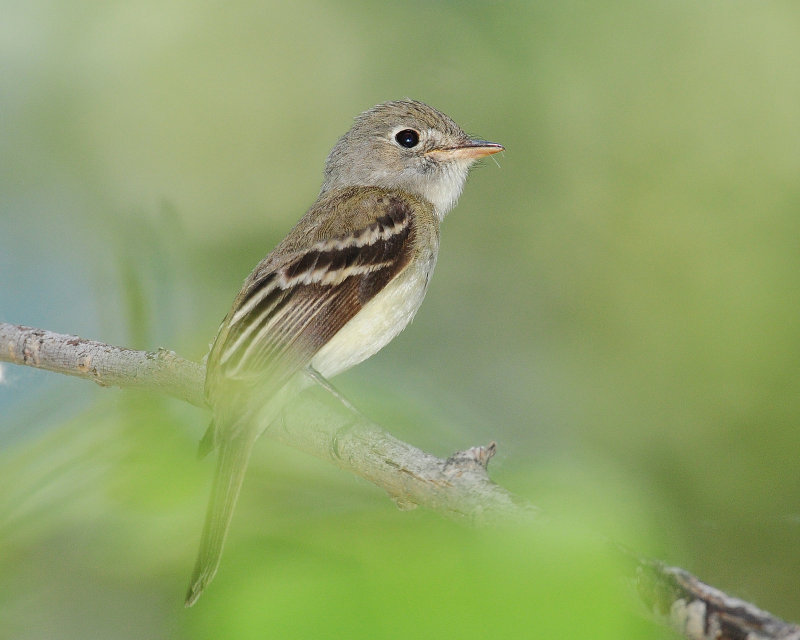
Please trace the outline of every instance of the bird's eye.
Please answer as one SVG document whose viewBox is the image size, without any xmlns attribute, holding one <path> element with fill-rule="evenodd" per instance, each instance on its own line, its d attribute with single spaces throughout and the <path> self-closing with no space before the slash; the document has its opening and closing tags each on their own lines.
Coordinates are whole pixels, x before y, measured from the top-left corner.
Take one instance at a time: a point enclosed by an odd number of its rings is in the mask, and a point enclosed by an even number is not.
<svg viewBox="0 0 800 640">
<path fill-rule="evenodd" d="M 406 129 L 396 133 L 395 138 L 396 142 L 401 146 L 407 148 L 414 148 L 419 142 L 419 133 L 412 129 Z"/>
</svg>

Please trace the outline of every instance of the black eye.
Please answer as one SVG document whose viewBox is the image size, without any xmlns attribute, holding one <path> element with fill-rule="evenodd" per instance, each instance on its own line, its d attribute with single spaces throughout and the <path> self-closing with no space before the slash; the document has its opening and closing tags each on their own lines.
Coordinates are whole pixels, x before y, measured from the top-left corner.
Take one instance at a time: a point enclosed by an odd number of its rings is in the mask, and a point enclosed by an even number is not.
<svg viewBox="0 0 800 640">
<path fill-rule="evenodd" d="M 419 142 L 419 136 L 418 132 L 412 129 L 406 129 L 396 133 L 395 138 L 396 142 L 402 147 L 409 148 L 415 147 Z"/>
</svg>

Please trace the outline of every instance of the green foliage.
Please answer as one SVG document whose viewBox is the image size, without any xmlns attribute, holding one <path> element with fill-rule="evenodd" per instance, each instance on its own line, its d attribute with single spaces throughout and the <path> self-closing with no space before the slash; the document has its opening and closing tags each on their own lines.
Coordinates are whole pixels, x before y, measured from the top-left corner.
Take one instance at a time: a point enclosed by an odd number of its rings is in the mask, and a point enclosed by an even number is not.
<svg viewBox="0 0 800 640">
<path fill-rule="evenodd" d="M 198 414 L 172 402 L 120 396 L 117 402 L 101 401 L 97 407 L 1 460 L 0 481 L 8 490 L 0 506 L 4 526 L 0 583 L 6 628 L 16 637 L 44 637 L 59 628 L 59 637 L 98 637 L 120 624 L 129 630 L 113 637 L 153 637 L 172 629 L 170 638 L 424 637 L 451 634 L 466 638 L 496 635 L 578 635 L 591 627 L 594 638 L 651 637 L 655 629 L 632 613 L 631 593 L 621 588 L 626 571 L 595 530 L 601 521 L 625 519 L 626 506 L 607 497 L 591 506 L 581 500 L 555 511 L 555 518 L 525 526 L 473 529 L 446 521 L 432 512 L 400 512 L 366 483 L 271 442 L 258 448 L 218 578 L 192 610 L 183 610 L 181 598 L 197 542 L 212 461 L 196 463 L 189 431 Z M 556 501 L 552 487 L 541 486 L 541 492 Z"/>
<path fill-rule="evenodd" d="M 582 534 L 561 527 L 473 531 L 447 523 L 432 516 L 398 518 L 395 514 L 351 513 L 315 520 L 312 526 L 271 538 L 232 554 L 228 577 L 221 578 L 219 589 L 186 620 L 190 637 L 285 638 L 337 637 L 390 638 L 455 636 L 464 638 L 565 636 L 576 637 L 589 628 L 595 638 L 648 637 L 653 631 L 631 615 L 628 602 L 618 590 L 618 568 Z"/>
</svg>

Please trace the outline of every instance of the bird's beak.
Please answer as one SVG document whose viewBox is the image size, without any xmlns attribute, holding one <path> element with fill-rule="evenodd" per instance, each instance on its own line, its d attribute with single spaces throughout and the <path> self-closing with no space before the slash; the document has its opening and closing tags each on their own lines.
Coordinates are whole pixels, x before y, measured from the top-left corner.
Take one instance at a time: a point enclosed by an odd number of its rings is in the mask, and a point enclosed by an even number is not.
<svg viewBox="0 0 800 640">
<path fill-rule="evenodd" d="M 503 145 L 483 140 L 469 140 L 465 143 L 452 147 L 435 149 L 428 152 L 426 155 L 436 160 L 449 160 L 462 159 L 475 160 L 505 150 Z"/>
</svg>

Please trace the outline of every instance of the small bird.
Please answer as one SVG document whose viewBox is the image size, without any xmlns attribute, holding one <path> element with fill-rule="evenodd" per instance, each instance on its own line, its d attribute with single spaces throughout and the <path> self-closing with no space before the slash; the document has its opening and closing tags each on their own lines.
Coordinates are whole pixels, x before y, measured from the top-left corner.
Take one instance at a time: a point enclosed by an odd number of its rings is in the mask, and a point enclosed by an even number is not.
<svg viewBox="0 0 800 640">
<path fill-rule="evenodd" d="M 193 605 L 214 576 L 254 442 L 263 431 L 279 415 L 281 406 L 300 390 L 316 381 L 321 383 L 373 355 L 399 334 L 413 318 L 423 299 L 436 262 L 439 245 L 439 223 L 458 201 L 470 166 L 479 158 L 504 150 L 502 145 L 468 137 L 450 117 L 423 103 L 409 99 L 382 103 L 357 116 L 351 129 L 337 141 L 327 159 L 322 187 L 316 202 L 276 248 L 260 262 L 246 280 L 221 326 L 207 360 L 205 392 L 214 417 L 200 450 L 217 449 L 217 467 L 197 559 L 186 598 L 186 606 Z"/>
</svg>

